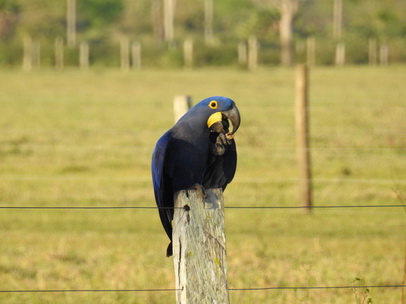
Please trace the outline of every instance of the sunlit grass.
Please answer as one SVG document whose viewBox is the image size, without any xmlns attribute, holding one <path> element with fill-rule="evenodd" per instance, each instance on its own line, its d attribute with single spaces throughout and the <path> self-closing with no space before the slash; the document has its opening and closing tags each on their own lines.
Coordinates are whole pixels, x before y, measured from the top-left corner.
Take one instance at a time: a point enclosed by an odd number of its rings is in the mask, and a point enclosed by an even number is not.
<svg viewBox="0 0 406 304">
<path fill-rule="evenodd" d="M 237 136 L 239 158 L 237 175 L 225 194 L 226 206 L 298 206 L 294 123 L 294 70 L 277 68 L 249 73 L 241 70 L 147 71 L 122 73 L 114 70 L 21 72 L 17 71 L 0 71 L 2 86 L 0 93 L 0 206 L 154 206 L 149 167 L 152 150 L 158 137 L 173 124 L 172 99 L 177 94 L 190 94 L 197 101 L 210 95 L 225 95 L 234 99 L 241 111 L 242 124 Z M 354 209 L 318 209 L 309 217 L 298 210 L 270 209 L 262 210 L 226 209 L 228 248 L 229 284 L 231 288 L 285 286 L 326 286 L 358 284 L 358 277 L 367 285 L 400 284 L 403 270 L 406 214 L 402 208 Z M 167 240 L 155 210 L 2 210 L 0 214 L 0 289 L 123 289 L 174 288 L 172 261 L 164 257 Z M 340 69 L 318 68 L 311 70 L 311 138 L 315 205 L 405 204 L 406 182 L 406 111 L 405 66 L 385 69 L 348 67 Z M 118 293 L 0 294 L 0 303 L 174 303 L 174 292 Z M 293 291 L 229 292 L 233 303 L 355 303 L 356 290 L 327 290 Z M 400 302 L 400 289 L 372 289 L 370 295 L 375 303 Z"/>
</svg>

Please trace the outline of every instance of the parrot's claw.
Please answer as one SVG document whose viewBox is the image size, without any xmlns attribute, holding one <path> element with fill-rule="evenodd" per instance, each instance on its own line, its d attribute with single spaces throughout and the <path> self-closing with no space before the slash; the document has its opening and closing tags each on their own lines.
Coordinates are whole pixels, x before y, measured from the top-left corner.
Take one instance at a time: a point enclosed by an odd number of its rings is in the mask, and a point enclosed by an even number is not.
<svg viewBox="0 0 406 304">
<path fill-rule="evenodd" d="M 206 189 L 201 185 L 202 184 L 197 183 L 195 184 L 191 187 L 191 190 L 196 190 L 194 191 L 200 192 L 201 196 L 203 199 L 204 201 L 207 197 Z"/>
<path fill-rule="evenodd" d="M 225 135 L 228 140 L 232 140 L 235 136 L 235 134 L 228 133 L 226 134 Z"/>
</svg>

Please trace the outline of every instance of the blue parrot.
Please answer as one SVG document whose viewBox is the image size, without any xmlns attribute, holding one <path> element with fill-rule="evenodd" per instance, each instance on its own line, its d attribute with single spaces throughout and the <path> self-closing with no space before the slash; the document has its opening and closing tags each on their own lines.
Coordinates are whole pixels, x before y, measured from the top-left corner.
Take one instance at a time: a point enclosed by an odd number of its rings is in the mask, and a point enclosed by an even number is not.
<svg viewBox="0 0 406 304">
<path fill-rule="evenodd" d="M 232 180 L 236 171 L 237 157 L 234 135 L 240 125 L 240 113 L 233 100 L 226 97 L 214 96 L 200 101 L 178 120 L 178 122 L 159 139 L 153 152 L 151 168 L 155 199 L 159 209 L 159 213 L 162 224 L 170 240 L 167 250 L 167 257 L 172 256 L 172 226 L 174 199 L 174 194 L 179 191 L 191 188 L 195 184 L 201 185 L 203 189 L 218 188 L 224 189 Z"/>
</svg>

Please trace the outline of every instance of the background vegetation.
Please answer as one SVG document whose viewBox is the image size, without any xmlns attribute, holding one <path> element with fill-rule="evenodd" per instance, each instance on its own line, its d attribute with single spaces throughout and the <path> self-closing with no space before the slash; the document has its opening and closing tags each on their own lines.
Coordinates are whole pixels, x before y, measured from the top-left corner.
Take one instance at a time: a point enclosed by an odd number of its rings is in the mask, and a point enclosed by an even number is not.
<svg viewBox="0 0 406 304">
<path fill-rule="evenodd" d="M 0 0 L 0 165 L 0 207 L 154 206 L 150 172 L 150 157 L 157 139 L 173 124 L 172 99 L 177 94 L 191 94 L 196 102 L 210 95 L 226 95 L 236 100 L 242 116 L 242 125 L 237 135 L 239 161 L 237 175 L 225 194 L 226 206 L 297 206 L 297 169 L 295 155 L 293 69 L 275 67 L 280 63 L 279 21 L 281 17 L 276 0 L 214 0 L 213 44 L 204 42 L 204 1 L 176 0 L 174 42 L 165 42 L 162 29 L 162 0 L 77 0 L 77 45 L 72 47 L 65 46 L 65 70 L 51 70 L 55 64 L 54 43 L 61 36 L 66 44 L 66 1 L 32 0 Z M 406 91 L 404 83 L 406 68 L 400 64 L 380 68 L 373 66 L 321 67 L 333 64 L 335 47 L 338 42 L 346 42 L 347 64 L 368 63 L 368 42 L 370 38 L 389 46 L 390 63 L 406 61 L 406 2 L 402 0 L 344 0 L 343 35 L 339 38 L 333 36 L 333 1 L 301 0 L 292 23 L 296 62 L 304 61 L 307 37 L 316 38 L 318 67 L 311 69 L 311 138 L 313 169 L 314 204 L 321 206 L 354 206 L 405 204 L 406 196 Z M 226 209 L 229 284 L 230 288 L 309 286 L 384 285 L 405 284 L 405 209 L 389 208 L 360 208 L 316 209 L 310 216 L 296 209 Z M 174 287 L 172 260 L 164 258 L 167 240 L 155 209 L 61 210 L 31 210 L 0 208 L 0 290 L 89 289 L 149 289 Z M 231 303 L 400 303 L 402 289 L 393 288 L 361 289 L 230 291 Z M 0 293 L 0 303 L 174 303 L 175 293 L 164 292 Z M 119 41 L 123 36 L 142 43 L 143 69 L 139 71 L 120 71 L 108 67 L 119 66 Z M 259 57 L 262 68 L 249 72 L 237 67 L 237 44 L 251 36 L 256 35 L 261 46 Z M 13 68 L 22 65 L 23 39 L 28 36 L 41 48 L 41 69 L 25 73 Z M 198 67 L 217 66 L 192 70 L 164 69 L 183 66 L 182 42 L 190 37 L 195 41 L 194 65 Z M 69 67 L 78 66 L 78 44 L 84 40 L 90 43 L 92 69 L 79 71 Z"/>
<path fill-rule="evenodd" d="M 196 102 L 210 94 L 228 95 L 238 103 L 242 117 L 242 125 L 237 135 L 239 158 L 237 175 L 225 194 L 226 206 L 297 206 L 297 174 L 293 114 L 293 70 L 276 68 L 249 72 L 233 69 L 203 69 L 196 71 L 156 71 L 124 72 L 111 70 L 18 72 L 1 71 L 2 89 L 0 93 L 0 206 L 154 206 L 149 167 L 152 150 L 158 137 L 173 124 L 172 99 L 175 94 L 190 93 Z M 402 208 L 349 208 L 345 209 L 316 209 L 310 217 L 299 210 L 270 209 L 226 209 L 226 224 L 228 244 L 229 287 L 236 288 L 282 286 L 324 286 L 401 284 L 403 279 L 405 252 L 406 213 Z M 167 241 L 156 210 L 19 210 L 1 209 L 0 214 L 0 278 L 2 290 L 41 289 L 141 289 L 174 287 L 172 260 L 164 257 Z M 313 161 L 315 205 L 361 205 L 405 203 L 406 130 L 406 92 L 404 84 L 405 67 L 377 68 L 316 68 L 311 71 L 311 137 Z M 372 299 L 374 303 L 399 303 L 402 289 L 358 289 L 239 291 L 230 291 L 231 303 L 361 303 L 365 299 Z M 1 303 L 174 303 L 174 292 L 133 292 L 85 293 L 0 293 Z"/>
<path fill-rule="evenodd" d="M 182 43 L 187 38 L 193 38 L 195 42 L 195 65 L 230 65 L 237 64 L 237 44 L 252 35 L 257 36 L 261 47 L 259 60 L 262 64 L 277 65 L 280 61 L 280 50 L 279 29 L 280 11 L 276 4 L 281 0 L 228 0 L 214 1 L 213 23 L 214 43 L 210 45 L 204 44 L 204 1 L 176 0 L 174 28 L 174 41 L 169 45 L 164 41 L 163 30 L 163 0 L 77 0 L 77 21 L 78 41 L 86 41 L 90 43 L 92 64 L 103 65 L 117 65 L 119 39 L 124 36 L 133 41 L 140 41 L 143 47 L 143 61 L 146 66 L 170 67 L 182 66 Z M 406 3 L 402 0 L 343 0 L 343 35 L 338 39 L 333 36 L 333 1 L 299 0 L 299 6 L 293 21 L 293 36 L 297 61 L 303 60 L 305 38 L 315 37 L 317 42 L 317 64 L 332 64 L 334 60 L 334 50 L 338 40 L 346 43 L 347 63 L 368 63 L 368 42 L 370 38 L 375 38 L 379 44 L 389 45 L 391 62 L 406 62 L 406 43 L 404 38 L 406 34 Z M 22 38 L 30 34 L 34 41 L 41 43 L 42 59 L 42 65 L 52 65 L 54 59 L 53 50 L 56 37 L 66 37 L 66 1 L 32 0 L 0 0 L 0 64 L 4 66 L 20 65 L 22 58 Z M 78 65 L 78 48 L 66 48 L 65 60 L 67 65 Z"/>
</svg>

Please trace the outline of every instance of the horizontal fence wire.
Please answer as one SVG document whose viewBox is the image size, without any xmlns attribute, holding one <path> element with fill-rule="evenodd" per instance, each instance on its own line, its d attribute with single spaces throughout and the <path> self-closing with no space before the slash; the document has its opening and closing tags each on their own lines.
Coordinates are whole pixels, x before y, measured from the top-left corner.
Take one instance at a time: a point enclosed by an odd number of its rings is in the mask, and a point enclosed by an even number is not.
<svg viewBox="0 0 406 304">
<path fill-rule="evenodd" d="M 65 289 L 47 289 L 37 290 L 33 289 L 31 290 L 0 290 L 0 293 L 75 293 L 96 292 L 171 292 L 179 290 L 177 289 Z"/>
<path fill-rule="evenodd" d="M 333 286 L 285 286 L 263 287 L 241 288 L 228 288 L 229 291 L 257 291 L 280 290 L 315 290 L 338 289 L 358 289 L 381 288 L 406 288 L 406 285 L 402 284 L 391 284 L 389 285 L 355 285 Z M 181 290 L 172 288 L 162 289 L 158 288 L 156 289 L 65 289 L 45 289 L 17 290 L 0 290 L 0 293 L 70 293 L 103 292 L 173 292 Z"/>
<path fill-rule="evenodd" d="M 4 210 L 7 209 L 11 210 L 15 209 L 28 210 L 91 210 L 100 210 L 123 209 L 162 209 L 166 210 L 171 209 L 183 209 L 183 207 L 169 207 L 147 206 L 0 206 L 0 210 Z M 406 204 L 378 204 L 376 205 L 330 205 L 302 206 L 225 206 L 224 209 L 333 209 L 356 208 L 406 208 Z"/>
<path fill-rule="evenodd" d="M 17 148 L 24 149 L 30 149 L 39 151 L 42 150 L 67 151 L 71 152 L 76 150 L 78 151 L 87 150 L 91 151 L 98 150 L 125 152 L 137 150 L 145 150 L 145 152 L 152 152 L 153 146 L 145 144 L 145 145 L 122 144 L 111 146 L 113 145 L 94 144 L 96 145 L 78 144 L 65 144 L 43 143 L 39 144 L 31 143 L 17 143 L 0 143 L 0 148 L 7 149 Z M 385 151 L 390 152 L 400 151 L 406 152 L 406 148 L 402 147 L 390 148 L 392 147 L 350 146 L 335 147 L 321 146 L 316 146 L 311 148 L 312 150 L 323 151 L 363 151 L 372 152 L 370 151 L 381 152 Z M 271 148 L 274 151 L 286 151 L 284 152 L 292 151 L 292 154 L 295 150 L 295 147 L 287 146 L 276 146 Z M 252 149 L 252 147 L 241 144 L 240 149 Z M 288 128 L 279 128 L 279 130 L 291 130 Z M 131 136 L 134 134 L 129 134 L 127 135 Z M 403 132 L 406 130 L 399 130 Z"/>
<path fill-rule="evenodd" d="M 391 185 L 406 185 L 406 179 L 394 179 L 384 178 L 380 179 L 366 178 L 313 178 L 311 182 L 318 183 L 333 183 L 338 184 L 342 183 L 349 184 L 368 184 Z M 62 175 L 54 176 L 28 175 L 8 174 L 0 174 L 0 181 L 37 181 L 41 182 L 48 181 L 78 181 L 89 180 L 89 176 L 70 175 L 60 176 Z M 296 183 L 300 180 L 297 178 L 263 178 L 239 178 L 232 183 L 237 184 L 254 184 L 277 183 Z M 125 181 L 137 183 L 151 183 L 151 177 L 147 176 L 136 177 L 130 176 L 126 177 L 118 176 L 110 176 L 96 175 L 91 177 L 92 181 L 101 181 L 105 180 L 117 182 L 118 181 Z"/>
<path fill-rule="evenodd" d="M 249 292 L 262 291 L 285 290 L 323 290 L 346 289 L 391 288 L 406 288 L 406 285 L 402 284 L 392 284 L 388 285 L 354 285 L 332 286 L 282 286 L 260 287 L 236 288 L 229 288 L 228 290 L 232 292 Z M 178 289 L 172 288 L 151 288 L 149 289 L 41 289 L 19 290 L 0 290 L 0 294 L 13 293 L 85 293 L 108 293 L 113 292 L 117 293 L 154 292 L 173 292 L 178 291 Z M 123 209 L 168 209 L 183 208 L 181 207 L 168 207 L 146 206 L 0 206 L 0 209 L 4 209 L 47 210 L 100 210 Z M 326 209 L 351 208 L 397 208 L 401 207 L 406 209 L 406 205 L 402 204 L 380 204 L 378 205 L 337 205 L 331 206 L 323 205 L 313 206 L 310 208 Z M 309 208 L 306 206 L 226 206 L 225 209 L 300 209 Z"/>
</svg>

